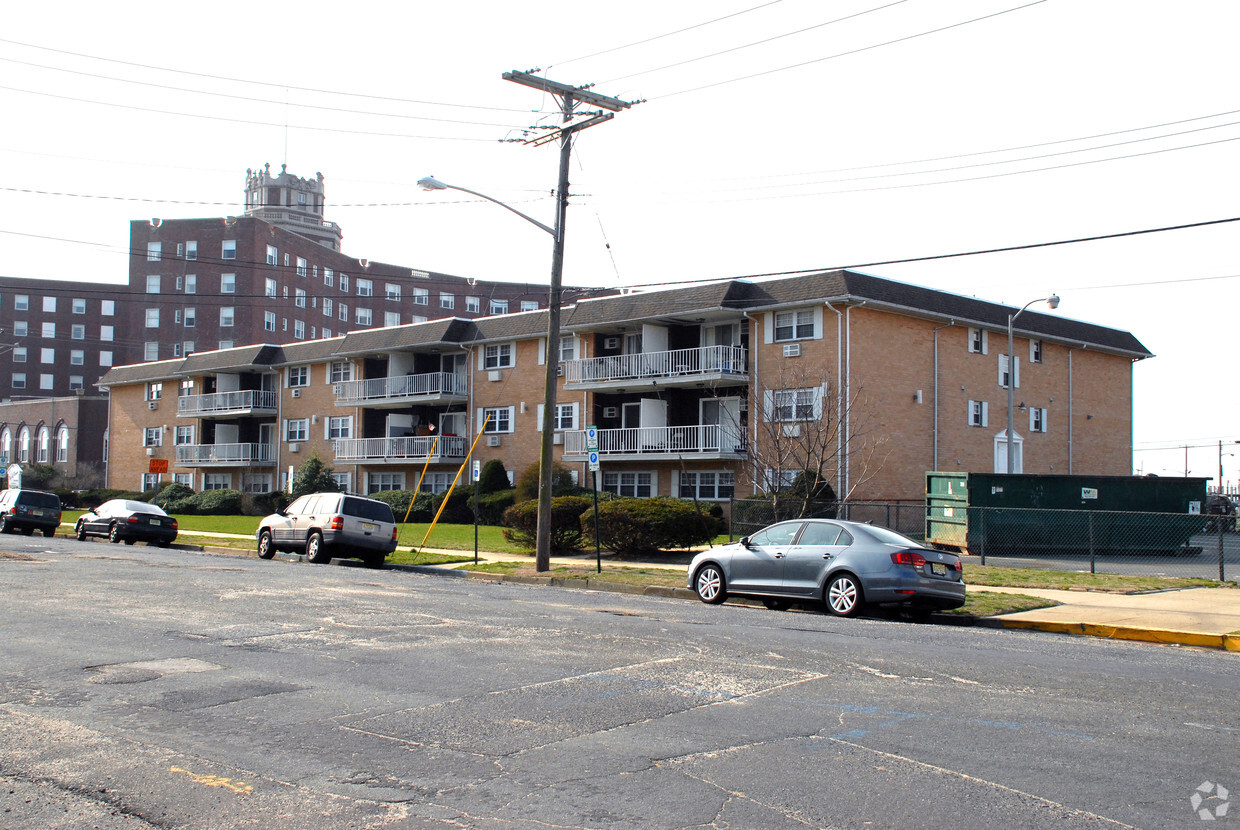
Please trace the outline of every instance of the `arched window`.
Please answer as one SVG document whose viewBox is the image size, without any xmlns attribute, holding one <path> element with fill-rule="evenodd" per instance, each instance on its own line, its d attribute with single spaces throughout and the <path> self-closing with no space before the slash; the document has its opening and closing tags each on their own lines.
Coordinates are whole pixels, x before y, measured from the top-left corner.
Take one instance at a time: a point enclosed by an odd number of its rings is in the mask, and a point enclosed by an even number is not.
<svg viewBox="0 0 1240 830">
<path fill-rule="evenodd" d="M 12 430 L 6 426 L 0 434 L 0 455 L 2 455 L 6 463 L 12 459 Z"/>
<path fill-rule="evenodd" d="M 29 427 L 23 426 L 20 431 L 18 441 L 19 446 L 18 453 L 18 461 L 21 463 L 29 463 L 30 459 L 30 452 L 31 436 Z"/>
<path fill-rule="evenodd" d="M 66 426 L 62 425 L 58 428 L 56 440 L 57 452 L 56 461 L 62 463 L 68 463 L 69 430 Z"/>
<path fill-rule="evenodd" d="M 37 443 L 37 463 L 46 464 L 49 460 L 50 436 L 50 430 L 46 425 L 39 428 Z"/>
</svg>

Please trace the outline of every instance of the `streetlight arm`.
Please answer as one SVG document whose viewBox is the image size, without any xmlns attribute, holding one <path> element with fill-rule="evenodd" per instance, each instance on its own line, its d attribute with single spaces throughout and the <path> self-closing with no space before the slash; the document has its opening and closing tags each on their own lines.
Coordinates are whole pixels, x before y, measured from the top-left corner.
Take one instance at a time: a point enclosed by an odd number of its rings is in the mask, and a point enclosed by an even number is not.
<svg viewBox="0 0 1240 830">
<path fill-rule="evenodd" d="M 451 189 L 466 193 L 493 203 L 519 216 L 554 237 L 556 236 L 556 231 L 551 227 L 537 220 L 501 201 L 478 192 L 465 188 L 444 183 L 431 177 L 425 177 L 417 182 L 418 187 L 424 190 L 436 190 Z"/>
</svg>

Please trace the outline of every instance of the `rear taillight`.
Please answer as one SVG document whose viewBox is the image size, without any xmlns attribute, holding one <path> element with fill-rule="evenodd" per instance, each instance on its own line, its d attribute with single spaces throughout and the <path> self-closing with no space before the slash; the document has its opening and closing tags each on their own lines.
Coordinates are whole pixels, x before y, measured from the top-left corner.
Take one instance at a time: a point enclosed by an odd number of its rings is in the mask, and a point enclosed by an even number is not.
<svg viewBox="0 0 1240 830">
<path fill-rule="evenodd" d="M 174 530 L 178 530 L 179 528 L 178 524 L 176 519 L 172 519 L 171 522 L 171 528 Z"/>
<path fill-rule="evenodd" d="M 331 518 L 329 525 L 329 529 L 336 531 L 340 531 L 344 529 L 344 521 L 343 516 L 337 515 Z"/>
<path fill-rule="evenodd" d="M 138 524 L 138 519 L 136 515 L 131 515 L 125 520 L 129 524 Z"/>
<path fill-rule="evenodd" d="M 891 559 L 893 563 L 898 564 L 909 565 L 920 568 L 924 566 L 926 562 L 924 556 L 912 551 L 902 551 L 891 554 Z"/>
<path fill-rule="evenodd" d="M 963 573 L 963 560 L 957 560 L 953 568 L 962 575 Z"/>
<path fill-rule="evenodd" d="M 398 528 L 395 526 L 393 526 L 391 540 L 394 544 L 397 540 L 398 536 Z"/>
</svg>

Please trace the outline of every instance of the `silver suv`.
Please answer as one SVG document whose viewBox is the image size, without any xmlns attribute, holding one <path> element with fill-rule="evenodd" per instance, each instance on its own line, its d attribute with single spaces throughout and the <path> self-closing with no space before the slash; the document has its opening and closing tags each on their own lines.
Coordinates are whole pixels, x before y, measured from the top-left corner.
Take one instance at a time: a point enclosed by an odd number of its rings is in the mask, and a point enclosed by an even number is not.
<svg viewBox="0 0 1240 830">
<path fill-rule="evenodd" d="M 361 558 L 369 567 L 381 567 L 387 555 L 396 549 L 398 529 L 390 506 L 384 502 L 359 496 L 339 493 L 317 493 L 299 497 L 285 509 L 262 519 L 256 532 L 259 557 L 270 560 L 277 551 L 304 552 L 309 562 L 320 564 L 329 563 L 333 557 Z"/>
</svg>

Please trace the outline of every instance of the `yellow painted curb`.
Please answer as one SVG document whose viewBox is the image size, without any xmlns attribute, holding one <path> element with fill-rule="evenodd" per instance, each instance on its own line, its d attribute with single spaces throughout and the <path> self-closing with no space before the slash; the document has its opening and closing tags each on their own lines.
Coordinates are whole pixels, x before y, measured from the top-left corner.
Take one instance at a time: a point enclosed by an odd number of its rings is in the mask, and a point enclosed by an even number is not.
<svg viewBox="0 0 1240 830">
<path fill-rule="evenodd" d="M 1224 649 L 1240 651 L 1240 635 L 1217 635 L 1159 629 L 1150 629 L 1087 623 L 1067 623 L 1021 620 L 999 620 L 1004 628 L 1037 630 L 1057 633 L 1078 634 L 1106 638 Z"/>
</svg>

